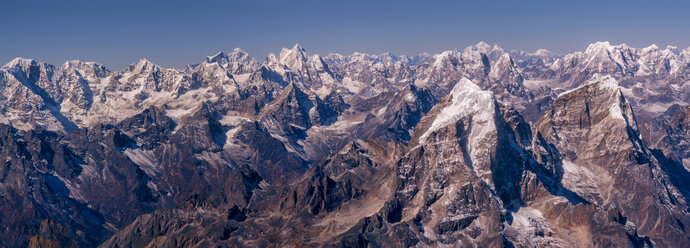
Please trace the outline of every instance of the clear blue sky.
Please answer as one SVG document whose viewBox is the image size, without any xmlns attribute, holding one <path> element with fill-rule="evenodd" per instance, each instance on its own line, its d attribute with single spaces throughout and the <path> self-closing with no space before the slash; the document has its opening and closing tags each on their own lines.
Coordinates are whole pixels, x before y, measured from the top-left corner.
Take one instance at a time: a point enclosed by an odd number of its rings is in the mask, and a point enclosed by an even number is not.
<svg viewBox="0 0 690 248">
<path fill-rule="evenodd" d="M 690 1 L 482 1 L 357 1 L 267 1 L 263 0 L 241 1 L 198 1 L 156 0 L 122 1 L 91 0 L 87 1 L 59 0 L 49 1 L 3 0 L 0 6 L 0 22 L 2 26 L 0 37 L 0 65 L 18 56 L 59 64 L 71 59 L 102 62 L 112 70 L 118 70 L 144 56 L 159 65 L 180 67 L 189 64 L 201 62 L 205 56 L 239 47 L 247 51 L 255 58 L 263 60 L 267 54 L 300 42 L 309 53 L 326 54 L 332 52 L 347 54 L 356 51 L 371 53 L 417 54 L 423 52 L 433 53 L 455 48 L 462 48 L 480 41 L 497 44 L 507 49 L 519 49 L 529 51 L 545 48 L 557 53 L 566 53 L 585 49 L 588 43 L 602 40 L 642 47 L 655 43 L 661 47 L 675 45 L 684 48 L 690 46 Z"/>
</svg>

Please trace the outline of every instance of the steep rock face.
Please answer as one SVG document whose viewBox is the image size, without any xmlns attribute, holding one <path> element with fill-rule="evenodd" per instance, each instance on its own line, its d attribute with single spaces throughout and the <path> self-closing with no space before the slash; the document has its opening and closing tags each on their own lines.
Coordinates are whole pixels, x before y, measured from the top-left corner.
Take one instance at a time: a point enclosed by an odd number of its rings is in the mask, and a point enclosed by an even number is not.
<svg viewBox="0 0 690 248">
<path fill-rule="evenodd" d="M 315 125 L 326 125 L 333 122 L 333 118 L 337 117 L 337 111 L 328 105 L 324 104 L 322 100 L 316 96 L 311 96 L 307 94 L 294 84 L 290 84 L 274 101 L 266 106 L 260 115 L 259 118 L 271 123 L 267 124 L 270 128 L 275 125 L 271 122 L 276 122 L 277 126 L 292 126 L 303 131 Z M 286 129 L 286 134 L 297 134 L 294 132 Z"/>
<path fill-rule="evenodd" d="M 688 243 L 686 227 L 688 220 L 687 205 L 677 188 L 668 182 L 668 176 L 661 168 L 659 163 L 652 155 L 642 139 L 631 107 L 623 95 L 614 78 L 603 77 L 558 97 L 549 111 L 535 125 L 547 142 L 554 145 L 562 157 L 563 177 L 562 182 L 565 187 L 596 206 L 614 206 L 620 208 L 621 215 L 629 221 L 625 224 L 636 226 L 640 234 L 647 236 L 660 246 Z"/>
<path fill-rule="evenodd" d="M 667 155 L 678 161 L 681 161 L 686 168 L 690 168 L 690 165 L 687 160 L 690 156 L 690 133 L 690 106 L 683 107 L 677 106 L 673 106 L 676 108 L 669 109 L 668 113 L 669 119 L 665 124 L 665 135 L 660 137 L 662 138 L 657 141 L 657 147 L 663 147 Z"/>
<path fill-rule="evenodd" d="M 264 107 L 258 117 L 261 122 L 271 133 L 280 137 L 281 141 L 285 143 L 294 151 L 301 155 L 305 160 L 309 160 L 309 157 L 298 142 L 307 138 L 307 131 L 315 126 L 326 126 L 330 125 L 336 121 L 339 114 L 336 109 L 338 105 L 326 104 L 317 95 L 309 95 L 295 84 L 289 84 L 275 100 Z M 330 103 L 334 103 L 331 99 Z"/>
<path fill-rule="evenodd" d="M 690 175 L 689 149 L 688 145 L 690 141 L 690 107 L 683 108 L 669 109 L 668 113 L 670 117 L 664 130 L 665 134 L 658 140 L 656 145 L 657 149 L 651 151 L 661 162 L 661 167 L 669 177 L 671 182 L 679 189 L 684 198 L 686 203 L 690 200 L 690 183 L 687 179 Z"/>
<path fill-rule="evenodd" d="M 127 133 L 141 148 L 149 150 L 167 142 L 169 138 L 169 134 L 177 127 L 177 123 L 166 115 L 162 110 L 154 106 L 151 106 L 143 111 L 142 113 L 122 121 L 116 126 L 121 130 Z"/>
<path fill-rule="evenodd" d="M 406 144 L 411 138 L 414 128 L 424 115 L 432 108 L 436 100 L 427 89 L 420 89 L 413 85 L 410 85 L 398 93 L 383 107 L 379 109 L 377 115 L 368 119 L 363 123 L 355 136 L 366 139 L 368 138 L 381 137 L 387 140 L 404 143 Z"/>
</svg>

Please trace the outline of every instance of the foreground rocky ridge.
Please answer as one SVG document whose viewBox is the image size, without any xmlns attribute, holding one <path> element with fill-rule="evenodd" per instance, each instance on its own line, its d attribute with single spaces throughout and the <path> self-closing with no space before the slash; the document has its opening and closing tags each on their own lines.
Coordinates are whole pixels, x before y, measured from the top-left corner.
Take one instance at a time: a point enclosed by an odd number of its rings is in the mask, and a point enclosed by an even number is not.
<svg viewBox="0 0 690 248">
<path fill-rule="evenodd" d="M 15 59 L 0 70 L 0 80 L 3 84 L 2 151 L 6 160 L 1 182 L 3 246 L 86 246 L 125 247 L 156 246 L 388 246 L 392 244 L 411 246 L 658 246 L 688 246 L 688 182 L 684 86 L 688 78 L 687 50 L 649 48 L 638 49 L 595 42 L 583 53 L 559 56 L 542 51 L 534 54 L 510 51 L 480 43 L 461 51 L 449 51 L 436 55 L 402 56 L 365 54 L 310 56 L 298 45 L 260 63 L 239 49 L 210 56 L 202 63 L 181 70 L 161 68 L 144 59 L 119 72 L 110 72 L 100 64 L 72 61 L 58 67 L 31 60 Z M 642 83 L 656 86 L 639 90 Z M 658 110 L 672 103 L 666 112 Z"/>
</svg>

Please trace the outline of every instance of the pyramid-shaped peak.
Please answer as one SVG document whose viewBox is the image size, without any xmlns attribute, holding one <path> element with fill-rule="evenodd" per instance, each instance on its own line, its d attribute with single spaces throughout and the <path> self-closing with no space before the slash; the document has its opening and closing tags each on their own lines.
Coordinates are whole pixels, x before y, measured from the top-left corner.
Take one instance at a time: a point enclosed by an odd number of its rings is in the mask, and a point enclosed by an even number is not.
<svg viewBox="0 0 690 248">
<path fill-rule="evenodd" d="M 291 49 L 291 50 L 295 51 L 306 52 L 306 51 L 299 43 L 295 43 Z"/>
<path fill-rule="evenodd" d="M 291 49 L 283 48 L 280 53 L 279 58 L 280 63 L 285 65 L 292 69 L 299 69 L 307 62 L 308 58 L 306 51 L 298 44 L 295 44 Z"/>
<path fill-rule="evenodd" d="M 137 62 L 130 65 L 125 69 L 125 71 L 132 72 L 142 72 L 148 70 L 152 70 L 157 68 L 159 67 L 146 58 L 143 58 L 137 61 Z"/>
<path fill-rule="evenodd" d="M 452 89 L 450 94 L 455 98 L 466 96 L 471 93 L 482 92 L 490 94 L 492 93 L 489 91 L 483 91 L 478 85 L 474 83 L 469 79 L 465 77 L 463 77 Z"/>
<path fill-rule="evenodd" d="M 483 90 L 477 85 L 467 78 L 462 78 L 453 88 L 449 94 L 443 102 L 436 105 L 444 107 L 439 111 L 430 127 L 420 137 L 419 141 L 422 142 L 432 133 L 444 127 L 452 124 L 468 116 L 472 116 L 474 121 L 486 122 L 494 118 L 495 113 L 494 96 L 492 92 Z"/>
<path fill-rule="evenodd" d="M 306 57 L 306 50 L 298 43 L 297 43 L 291 48 L 285 48 L 281 49 L 280 57 L 283 57 L 283 55 L 288 55 L 292 54 L 294 56 L 302 56 Z"/>
</svg>

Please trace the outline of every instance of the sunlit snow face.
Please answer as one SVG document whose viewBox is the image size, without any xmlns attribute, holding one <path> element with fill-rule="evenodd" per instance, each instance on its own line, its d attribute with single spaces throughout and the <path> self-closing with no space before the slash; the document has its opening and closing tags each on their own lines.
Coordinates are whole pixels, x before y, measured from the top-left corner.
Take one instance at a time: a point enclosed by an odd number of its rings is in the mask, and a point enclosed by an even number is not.
<svg viewBox="0 0 690 248">
<path fill-rule="evenodd" d="M 493 94 L 489 91 L 484 91 L 466 77 L 455 85 L 450 94 L 451 98 L 451 103 L 447 106 L 438 114 L 430 127 L 420 138 L 420 143 L 424 141 L 432 133 L 448 125 L 452 124 L 465 117 L 469 116 L 473 116 L 473 122 L 487 122 L 487 124 L 492 125 L 488 120 L 493 118 L 494 107 Z"/>
</svg>

